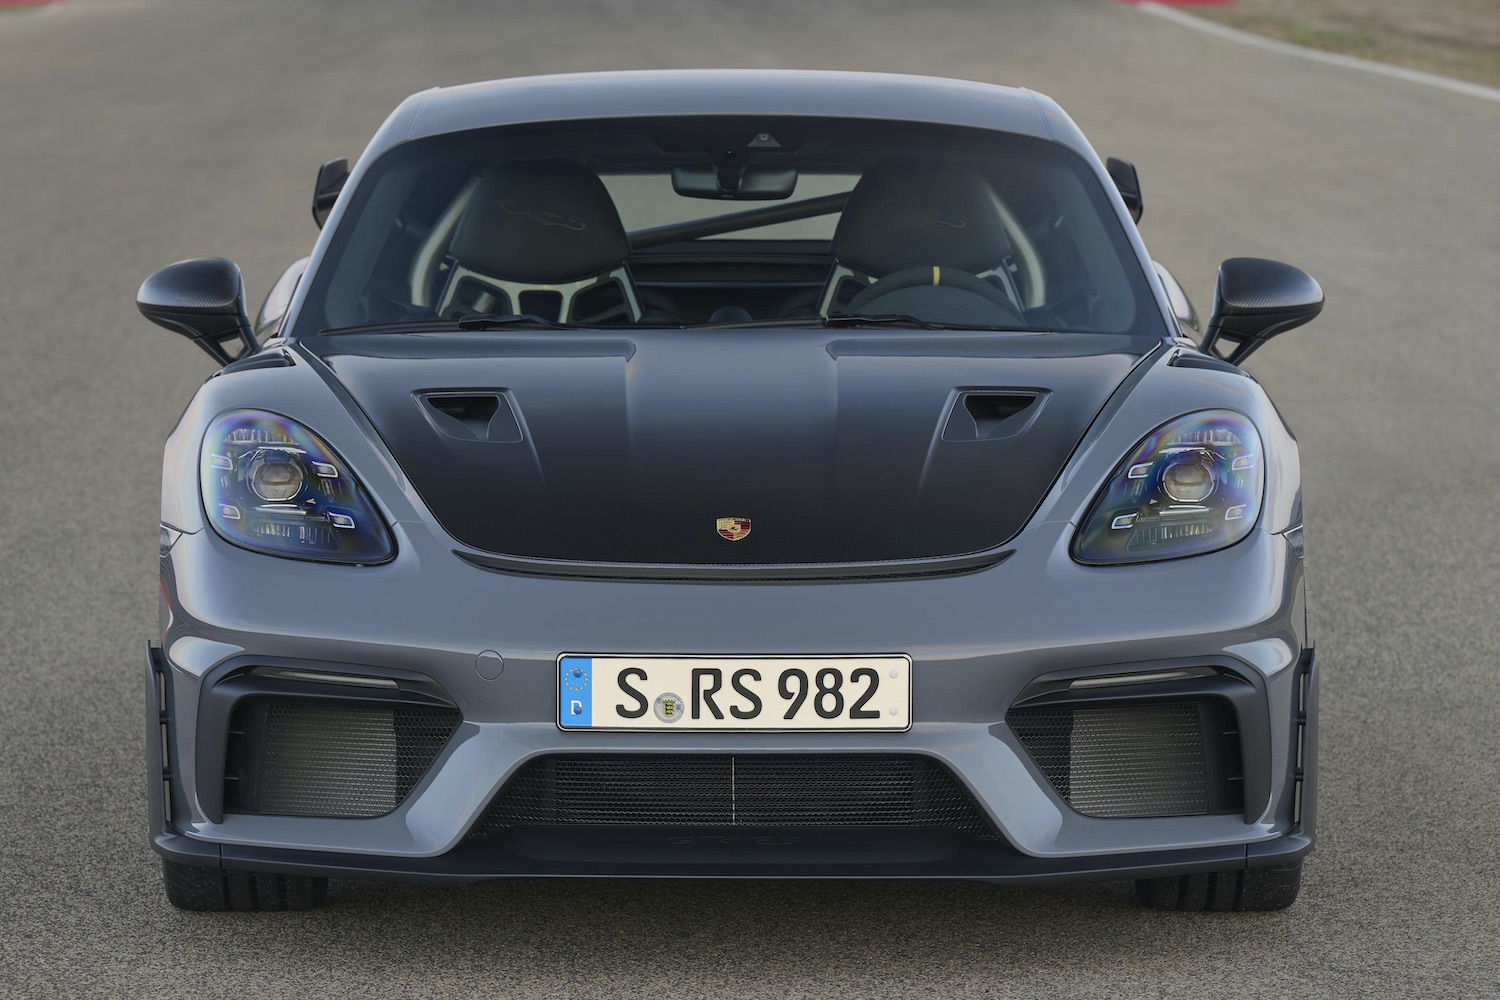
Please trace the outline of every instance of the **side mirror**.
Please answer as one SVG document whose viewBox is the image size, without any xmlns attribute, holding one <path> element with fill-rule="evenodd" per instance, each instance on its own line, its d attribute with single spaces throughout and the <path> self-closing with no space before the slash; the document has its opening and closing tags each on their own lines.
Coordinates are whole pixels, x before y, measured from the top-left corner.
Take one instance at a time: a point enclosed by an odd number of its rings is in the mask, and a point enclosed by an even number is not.
<svg viewBox="0 0 1500 1000">
<path fill-rule="evenodd" d="M 1320 314 L 1324 305 L 1323 291 L 1315 280 L 1298 268 L 1274 261 L 1254 258 L 1231 258 L 1221 264 L 1217 276 L 1214 307 L 1201 346 L 1203 352 L 1221 356 L 1213 349 L 1220 339 L 1234 345 L 1224 360 L 1237 365 L 1271 338 L 1308 322 Z"/>
<path fill-rule="evenodd" d="M 1117 158 L 1111 157 L 1106 160 L 1106 170 L 1115 184 L 1130 215 L 1135 223 L 1139 224 L 1143 213 L 1143 201 L 1137 171 L 1133 163 Z"/>
<path fill-rule="evenodd" d="M 231 261 L 220 258 L 196 258 L 168 265 L 148 277 L 137 293 L 136 304 L 142 315 L 158 325 L 188 338 L 222 365 L 259 349 L 246 314 L 243 280 L 239 267 Z M 243 345 L 236 355 L 231 355 L 225 346 L 237 338 Z"/>
<path fill-rule="evenodd" d="M 325 223 L 350 173 L 348 162 L 344 157 L 325 161 L 319 169 L 312 204 L 312 214 L 317 226 L 321 229 Z"/>
</svg>

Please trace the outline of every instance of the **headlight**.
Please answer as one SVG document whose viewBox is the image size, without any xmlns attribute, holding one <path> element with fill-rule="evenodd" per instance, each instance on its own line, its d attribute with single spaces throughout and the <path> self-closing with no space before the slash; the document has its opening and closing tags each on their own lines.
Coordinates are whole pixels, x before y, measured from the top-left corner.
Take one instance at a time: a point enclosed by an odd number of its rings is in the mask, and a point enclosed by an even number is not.
<svg viewBox="0 0 1500 1000">
<path fill-rule="evenodd" d="M 364 564 L 381 563 L 391 558 L 395 550 L 388 529 L 344 464 L 318 436 L 288 418 L 258 410 L 237 410 L 216 418 L 205 436 L 200 459 L 200 483 L 205 510 L 213 527 L 229 541 L 260 552 L 324 561 Z"/>
<path fill-rule="evenodd" d="M 1248 419 L 1230 410 L 1208 410 L 1180 418 L 1155 430 L 1122 462 L 1092 507 L 1074 546 L 1074 558 L 1088 564 L 1112 564 L 1161 560 L 1209 552 L 1232 545 L 1250 532 L 1258 517 L 1263 497 L 1264 463 L 1259 435 Z"/>
</svg>

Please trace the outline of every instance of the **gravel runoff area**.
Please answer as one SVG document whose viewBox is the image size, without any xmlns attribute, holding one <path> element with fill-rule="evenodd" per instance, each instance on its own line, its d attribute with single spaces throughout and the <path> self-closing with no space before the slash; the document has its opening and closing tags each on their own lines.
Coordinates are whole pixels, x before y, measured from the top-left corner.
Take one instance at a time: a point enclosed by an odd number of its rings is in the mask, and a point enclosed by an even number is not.
<svg viewBox="0 0 1500 1000">
<path fill-rule="evenodd" d="M 1284 41 L 1500 86 L 1500 0 L 1236 0 L 1228 6 L 1189 7 L 1190 11 L 1213 20 Z"/>
<path fill-rule="evenodd" d="M 586 7 L 531 0 L 70 0 L 48 17 L 0 19 L 0 704 L 0 997 L 684 997 L 1353 998 L 1494 996 L 1500 977 L 1500 538 L 1496 531 L 1500 275 L 1500 104 L 1229 43 L 1104 0 L 825 0 L 594 0 Z M 1325 315 L 1259 353 L 1250 364 L 1298 435 L 1303 459 L 1313 617 L 1323 674 L 1320 835 L 1298 904 L 1283 913 L 1194 915 L 1140 911 L 1125 884 L 1003 889 L 971 884 L 655 882 L 498 883 L 453 890 L 337 883 L 327 908 L 308 914 L 190 914 L 169 909 L 145 835 L 139 650 L 156 628 L 156 534 L 162 440 L 211 366 L 196 350 L 137 316 L 131 297 L 151 269 L 192 255 L 227 254 L 243 264 L 254 301 L 316 235 L 307 210 L 317 163 L 358 152 L 393 104 L 416 89 L 510 74 L 677 65 L 804 66 L 934 73 L 1029 86 L 1058 98 L 1103 153 L 1135 159 L 1145 188 L 1144 237 L 1206 311 L 1216 263 L 1235 254 L 1283 258 L 1314 273 L 1329 295 Z"/>
</svg>

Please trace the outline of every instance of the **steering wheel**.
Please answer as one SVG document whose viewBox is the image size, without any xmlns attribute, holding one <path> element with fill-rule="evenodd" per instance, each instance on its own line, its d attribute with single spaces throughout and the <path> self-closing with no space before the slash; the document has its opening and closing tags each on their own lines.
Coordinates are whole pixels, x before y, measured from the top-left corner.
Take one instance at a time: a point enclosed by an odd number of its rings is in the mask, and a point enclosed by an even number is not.
<svg viewBox="0 0 1500 1000">
<path fill-rule="evenodd" d="M 903 290 L 936 286 L 959 290 L 979 297 L 1002 310 L 1006 318 L 1024 325 L 1024 320 L 1007 294 L 1002 290 L 970 273 L 951 268 L 942 268 L 935 265 L 907 268 L 894 272 L 878 280 L 857 294 L 845 308 L 849 313 L 856 313 L 873 302 Z"/>
</svg>

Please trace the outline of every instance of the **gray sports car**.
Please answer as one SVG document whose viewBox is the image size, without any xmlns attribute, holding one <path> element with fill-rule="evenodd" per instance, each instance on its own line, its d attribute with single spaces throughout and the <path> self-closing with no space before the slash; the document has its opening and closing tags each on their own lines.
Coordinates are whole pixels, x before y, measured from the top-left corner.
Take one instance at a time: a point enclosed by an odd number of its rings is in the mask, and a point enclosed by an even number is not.
<svg viewBox="0 0 1500 1000">
<path fill-rule="evenodd" d="M 318 244 L 278 281 L 252 323 L 238 268 L 219 258 L 173 263 L 144 282 L 136 303 L 146 317 L 191 339 L 221 366 L 197 392 L 165 447 L 160 534 L 160 638 L 146 647 L 149 819 L 171 903 L 187 909 L 301 909 L 321 903 L 330 876 L 456 883 L 515 876 L 935 878 L 1014 883 L 1134 879 L 1143 904 L 1168 909 L 1276 909 L 1293 902 L 1313 839 L 1317 678 L 1305 612 L 1298 449 L 1272 402 L 1239 364 L 1269 338 L 1318 315 L 1322 290 L 1296 267 L 1246 257 L 1223 262 L 1206 326 L 1140 239 L 1141 187 L 1129 162 L 1101 161 L 1063 110 L 1035 92 L 950 80 L 849 73 L 692 71 L 554 76 L 430 90 L 397 107 L 355 165 L 325 163 L 313 194 Z"/>
</svg>

